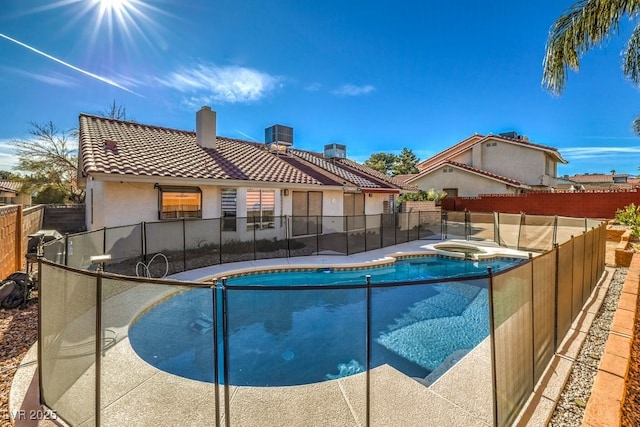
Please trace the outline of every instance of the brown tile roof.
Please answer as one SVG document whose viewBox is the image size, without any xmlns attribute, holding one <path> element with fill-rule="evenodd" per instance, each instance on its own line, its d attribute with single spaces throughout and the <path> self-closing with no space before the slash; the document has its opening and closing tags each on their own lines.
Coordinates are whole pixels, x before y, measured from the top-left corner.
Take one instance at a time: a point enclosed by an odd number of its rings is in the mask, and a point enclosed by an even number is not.
<svg viewBox="0 0 640 427">
<path fill-rule="evenodd" d="M 400 179 L 399 176 L 390 176 L 378 171 L 348 159 L 338 159 L 339 165 L 349 168 L 356 173 L 360 173 L 365 174 L 373 179 L 378 180 L 386 185 L 390 185 L 401 189 L 414 190 L 418 189 L 415 186 L 406 184 L 404 180 Z"/>
<path fill-rule="evenodd" d="M 557 161 L 566 164 L 567 162 L 562 157 L 556 148 L 534 143 L 521 139 L 507 137 L 500 135 L 490 135 L 486 136 L 475 134 L 439 153 L 419 163 L 417 166 L 421 171 L 430 168 L 444 160 L 447 160 L 469 149 L 476 144 L 481 144 L 489 140 L 498 140 L 543 150 L 556 157 Z"/>
<path fill-rule="evenodd" d="M 102 173 L 126 175 L 254 181 L 299 184 L 322 184 L 319 180 L 288 163 L 272 153 L 267 152 L 263 145 L 230 138 L 218 137 L 216 149 L 203 148 L 197 144 L 195 132 L 178 130 L 112 119 L 84 114 L 79 116 L 80 128 L 80 168 L 84 175 L 95 173 Z"/>
<path fill-rule="evenodd" d="M 574 182 L 583 183 L 613 183 L 613 176 L 609 174 L 581 174 L 572 176 L 568 177 L 568 179 Z"/>
<path fill-rule="evenodd" d="M 18 181 L 4 180 L 0 180 L 0 187 L 6 190 L 9 190 L 17 193 L 21 190 L 23 183 Z"/>
<path fill-rule="evenodd" d="M 521 186 L 525 185 L 522 182 L 506 177 L 476 168 L 460 163 L 451 161 L 447 161 L 443 164 L 447 164 L 475 173 L 497 180 L 502 181 L 511 185 L 516 186 Z"/>
<path fill-rule="evenodd" d="M 420 174 L 414 175 L 414 177 L 423 176 L 432 172 L 444 166 L 448 165 L 452 166 L 496 180 L 501 181 L 510 185 L 518 187 L 525 186 L 522 182 L 506 177 L 499 175 L 483 170 L 469 166 L 465 164 L 460 163 L 446 160 L 448 161 L 443 161 L 427 170 L 423 170 Z"/>
<path fill-rule="evenodd" d="M 340 166 L 339 162 L 332 162 L 320 157 L 315 153 L 290 148 L 289 153 L 320 168 L 325 170 L 349 183 L 362 188 L 380 188 L 389 186 L 375 181 L 376 180 L 355 173 L 345 168 Z"/>
</svg>

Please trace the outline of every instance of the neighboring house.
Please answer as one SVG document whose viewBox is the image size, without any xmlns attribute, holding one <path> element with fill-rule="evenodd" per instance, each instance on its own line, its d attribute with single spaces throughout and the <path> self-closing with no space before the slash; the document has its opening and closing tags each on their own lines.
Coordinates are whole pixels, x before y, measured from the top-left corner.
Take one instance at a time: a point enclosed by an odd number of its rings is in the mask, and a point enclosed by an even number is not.
<svg viewBox="0 0 640 427">
<path fill-rule="evenodd" d="M 27 206 L 31 205 L 31 198 L 30 194 L 25 193 L 21 191 L 22 183 L 17 181 L 4 180 L 0 180 L 0 204 L 18 204 Z"/>
<path fill-rule="evenodd" d="M 638 185 L 637 180 L 631 177 L 627 174 L 605 174 L 588 173 L 584 174 L 578 174 L 571 176 L 565 176 L 564 178 L 572 183 L 573 188 L 569 187 L 568 190 L 622 190 L 633 189 Z"/>
<path fill-rule="evenodd" d="M 336 217 L 382 214 L 393 208 L 393 202 L 400 191 L 411 188 L 390 177 L 347 159 L 345 146 L 338 144 L 326 144 L 324 155 L 293 148 L 293 128 L 279 125 L 267 128 L 265 144 L 218 136 L 216 132 L 216 113 L 207 106 L 196 113 L 196 131 L 185 131 L 83 114 L 79 116 L 79 184 L 86 188 L 86 230 L 179 218 L 223 218 L 222 230 L 248 234 L 260 230 L 260 238 L 270 238 L 281 235 L 284 221 L 274 221 L 274 216 L 289 216 L 310 218 L 335 216 L 335 231 L 342 231 L 344 221 Z M 297 235 L 315 232 L 314 222 L 308 221 L 293 222 L 291 233 Z"/>
<path fill-rule="evenodd" d="M 556 186 L 558 163 L 567 164 L 557 149 L 529 142 L 528 138 L 512 132 L 502 134 L 484 136 L 476 134 L 418 164 L 419 173 L 408 178 L 403 177 L 404 182 L 426 191 L 430 189 L 443 190 L 450 196 L 458 196 L 467 197 L 482 194 L 515 194 L 528 190 L 550 190 Z"/>
</svg>

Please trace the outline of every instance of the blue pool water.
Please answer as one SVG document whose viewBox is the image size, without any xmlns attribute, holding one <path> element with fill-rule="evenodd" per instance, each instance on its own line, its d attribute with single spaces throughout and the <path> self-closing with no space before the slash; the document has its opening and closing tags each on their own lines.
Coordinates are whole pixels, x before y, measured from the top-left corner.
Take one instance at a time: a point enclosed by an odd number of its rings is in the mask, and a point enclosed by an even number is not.
<svg viewBox="0 0 640 427">
<path fill-rule="evenodd" d="M 372 275 L 372 283 L 459 277 L 454 282 L 372 288 L 370 362 L 371 368 L 387 363 L 409 376 L 425 378 L 451 357 L 459 358 L 486 338 L 489 330 L 486 279 L 474 280 L 464 278 L 486 272 L 487 265 L 497 271 L 523 261 L 515 259 L 498 259 L 476 262 L 437 257 L 403 259 L 391 267 L 351 271 L 306 272 L 295 280 L 288 277 L 301 272 L 272 273 L 232 278 L 228 280 L 229 384 L 259 386 L 279 386 L 313 383 L 365 371 L 367 306 L 365 289 L 331 289 L 285 290 L 288 284 L 320 284 L 322 279 L 328 284 L 363 283 L 365 274 Z M 208 289 L 195 289 L 182 293 L 151 309 L 130 328 L 129 336 L 131 344 L 140 357 L 159 369 L 191 379 L 213 382 L 213 350 L 212 291 Z M 232 289 L 234 285 L 263 285 L 250 290 Z M 282 290 L 265 290 L 266 285 L 283 286 Z"/>
</svg>

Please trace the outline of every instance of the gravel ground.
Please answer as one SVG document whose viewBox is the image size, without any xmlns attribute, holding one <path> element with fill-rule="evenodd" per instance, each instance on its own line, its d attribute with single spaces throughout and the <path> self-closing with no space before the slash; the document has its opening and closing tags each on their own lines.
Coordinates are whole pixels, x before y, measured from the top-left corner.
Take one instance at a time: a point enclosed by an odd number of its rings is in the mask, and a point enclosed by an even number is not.
<svg viewBox="0 0 640 427">
<path fill-rule="evenodd" d="M 608 290 L 600 309 L 595 318 L 574 364 L 569 378 L 562 393 L 550 422 L 548 426 L 560 426 L 564 427 L 581 426 L 587 402 L 589 398 L 601 358 L 604 353 L 605 346 L 617 307 L 621 292 L 627 273 L 627 268 L 619 268 L 615 271 Z"/>
<path fill-rule="evenodd" d="M 599 362 L 602 355 L 626 275 L 628 269 L 618 268 L 614 273 L 607 295 L 583 345 L 553 416 L 549 425 L 567 427 L 581 425 L 585 407 L 589 397 Z M 25 308 L 8 310 L 0 309 L 0 426 L 11 426 L 8 408 L 9 391 L 14 374 L 26 352 L 37 341 L 37 294 L 33 293 L 32 298 Z M 640 425 L 640 414 L 637 410 L 640 406 L 640 371 L 638 365 L 640 354 L 640 319 L 636 319 L 636 338 L 634 342 L 635 358 L 632 359 L 627 385 L 632 387 L 627 396 L 623 418 L 623 425 L 633 426 Z"/>
<path fill-rule="evenodd" d="M 10 388 L 13 377 L 28 349 L 37 341 L 38 315 L 37 292 L 32 292 L 31 297 L 25 308 L 8 309 L 0 309 L 0 426 L 11 426 L 8 405 Z"/>
</svg>

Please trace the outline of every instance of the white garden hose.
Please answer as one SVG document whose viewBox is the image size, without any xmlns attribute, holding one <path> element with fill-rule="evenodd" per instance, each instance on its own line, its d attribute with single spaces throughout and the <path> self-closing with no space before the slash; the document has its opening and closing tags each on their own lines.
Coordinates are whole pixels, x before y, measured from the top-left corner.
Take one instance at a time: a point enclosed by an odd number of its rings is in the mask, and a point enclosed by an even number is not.
<svg viewBox="0 0 640 427">
<path fill-rule="evenodd" d="M 140 269 L 142 269 L 143 277 L 152 278 L 150 270 L 150 266 L 155 259 L 155 258 L 159 256 L 163 258 L 165 262 L 165 273 L 159 278 L 163 278 L 167 276 L 169 269 L 169 265 L 167 257 L 163 253 L 158 253 L 152 257 L 147 264 L 141 261 L 136 264 L 136 276 L 141 278 Z"/>
</svg>

